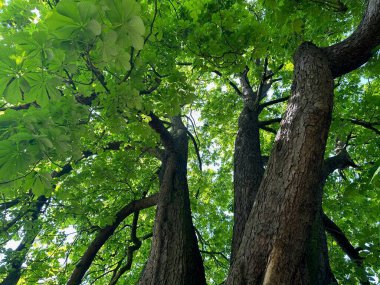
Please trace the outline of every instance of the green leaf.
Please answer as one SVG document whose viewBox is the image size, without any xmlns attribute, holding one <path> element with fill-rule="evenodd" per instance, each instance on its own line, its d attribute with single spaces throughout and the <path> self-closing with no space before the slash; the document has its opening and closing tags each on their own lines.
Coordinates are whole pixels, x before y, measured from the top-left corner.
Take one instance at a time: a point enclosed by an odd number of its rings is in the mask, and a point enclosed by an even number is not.
<svg viewBox="0 0 380 285">
<path fill-rule="evenodd" d="M 84 1 L 82 1 L 77 3 L 77 9 L 78 7 L 80 17 L 83 23 L 85 23 L 96 17 L 98 12 L 97 6 L 90 2 Z"/>
<path fill-rule="evenodd" d="M 88 25 L 87 26 L 90 31 L 96 36 L 100 35 L 101 33 L 101 27 L 100 23 L 93 19 L 88 23 Z"/>
<path fill-rule="evenodd" d="M 66 18 L 70 18 L 74 22 L 80 23 L 81 21 L 81 16 L 78 9 L 77 2 L 69 0 L 63 0 L 65 1 L 60 1 L 56 7 L 56 11 L 61 15 L 65 16 Z M 53 20 L 57 21 L 57 17 L 55 15 L 53 19 Z"/>
</svg>

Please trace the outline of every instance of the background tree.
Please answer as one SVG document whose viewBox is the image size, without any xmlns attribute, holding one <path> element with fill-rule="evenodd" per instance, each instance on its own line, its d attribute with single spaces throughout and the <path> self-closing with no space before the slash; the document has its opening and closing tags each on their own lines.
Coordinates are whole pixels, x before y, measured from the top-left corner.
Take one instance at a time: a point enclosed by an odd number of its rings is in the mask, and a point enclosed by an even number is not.
<svg viewBox="0 0 380 285">
<path fill-rule="evenodd" d="M 330 1 L 138 1 L 12 1 L 1 3 L 2 28 L 0 72 L 1 111 L 0 174 L 2 220 L 0 276 L 3 284 L 66 284 L 132 284 L 136 283 L 189 284 L 219 284 L 227 279 L 228 284 L 239 282 L 276 284 L 300 282 L 324 284 L 336 281 L 346 284 L 378 282 L 379 270 L 379 175 L 379 98 L 378 89 L 379 1 L 360 2 Z M 275 139 L 280 120 L 282 126 Z M 350 30 L 355 32 L 345 41 Z M 292 94 L 285 114 L 286 102 Z M 371 57 L 375 57 L 358 70 Z"/>
</svg>

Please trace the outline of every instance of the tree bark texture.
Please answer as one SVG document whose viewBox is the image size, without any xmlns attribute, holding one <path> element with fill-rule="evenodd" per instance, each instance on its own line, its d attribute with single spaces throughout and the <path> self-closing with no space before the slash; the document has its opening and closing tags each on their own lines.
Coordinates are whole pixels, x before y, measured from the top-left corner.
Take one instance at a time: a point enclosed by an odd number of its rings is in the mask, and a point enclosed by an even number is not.
<svg viewBox="0 0 380 285">
<path fill-rule="evenodd" d="M 322 205 L 323 189 L 329 175 L 333 173 L 336 170 L 340 170 L 349 167 L 356 167 L 356 166 L 345 149 L 342 149 L 337 155 L 324 160 L 320 185 L 318 188 L 317 199 L 316 203 L 319 208 L 311 229 L 311 231 L 307 242 L 304 260 L 305 260 L 306 264 L 304 271 L 301 275 L 303 284 L 319 285 L 332 284 L 338 284 L 330 267 L 326 234 L 325 228 L 326 226 Z"/>
<path fill-rule="evenodd" d="M 238 133 L 235 141 L 234 162 L 234 222 L 232 243 L 231 252 L 231 263 L 233 262 L 241 242 L 245 225 L 252 208 L 264 171 L 261 155 L 260 146 L 260 138 L 257 105 L 254 97 L 249 100 L 244 100 L 244 107 L 239 117 L 238 126 Z M 247 92 L 243 87 L 243 96 L 254 96 L 254 92 Z"/>
<path fill-rule="evenodd" d="M 199 250 L 194 228 L 192 221 L 187 180 L 187 168 L 188 142 L 187 131 L 180 118 L 176 117 L 172 119 L 172 129 L 171 137 L 154 120 L 158 118 L 152 117 L 151 126 L 160 132 L 161 140 L 162 140 L 166 150 L 160 177 L 160 191 L 158 199 L 151 251 L 139 282 L 140 285 L 154 285 L 158 284 L 163 285 L 199 285 L 206 284 L 202 259 Z"/>
<path fill-rule="evenodd" d="M 295 66 L 292 93 L 285 116 L 282 121 L 280 129 L 276 137 L 275 144 L 253 207 L 246 225 L 242 241 L 235 260 L 231 267 L 226 284 L 300 284 L 299 269 L 302 265 L 306 243 L 310 233 L 311 226 L 319 209 L 317 203 L 318 189 L 320 182 L 323 158 L 331 117 L 333 98 L 333 78 L 325 54 L 318 48 L 310 43 L 304 43 L 298 49 L 294 58 Z"/>
</svg>

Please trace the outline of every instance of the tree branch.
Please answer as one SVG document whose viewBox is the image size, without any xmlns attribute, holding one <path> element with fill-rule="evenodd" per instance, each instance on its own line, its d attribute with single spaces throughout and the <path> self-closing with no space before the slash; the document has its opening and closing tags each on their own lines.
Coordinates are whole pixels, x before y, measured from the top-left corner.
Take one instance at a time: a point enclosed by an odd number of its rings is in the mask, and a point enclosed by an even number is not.
<svg viewBox="0 0 380 285">
<path fill-rule="evenodd" d="M 129 203 L 116 213 L 116 219 L 112 224 L 105 227 L 100 230 L 99 231 L 94 239 L 80 259 L 71 275 L 67 285 L 77 285 L 81 284 L 81 280 L 90 266 L 96 255 L 99 250 L 112 235 L 121 222 L 131 214 L 138 211 L 154 206 L 157 202 L 157 194 L 139 200 L 135 200 Z"/>
<path fill-rule="evenodd" d="M 338 77 L 358 68 L 369 60 L 375 51 L 374 48 L 380 44 L 380 0 L 369 0 L 365 14 L 360 24 L 351 36 L 341 42 L 323 49 L 327 56 L 332 74 L 334 78 Z"/>
<path fill-rule="evenodd" d="M 19 200 L 21 199 L 17 198 L 16 199 L 9 201 L 1 203 L 0 204 L 0 210 L 5 210 L 10 208 L 16 205 L 21 201 Z"/>
<path fill-rule="evenodd" d="M 254 92 L 251 85 L 250 84 L 248 77 L 249 68 L 246 65 L 246 67 L 242 73 L 239 78 L 242 86 L 242 96 L 244 100 L 244 103 L 249 105 L 249 106 L 254 108 L 253 104 L 258 104 L 257 97 L 258 96 L 257 92 Z"/>
<path fill-rule="evenodd" d="M 190 131 L 186 130 L 188 135 L 192 141 L 194 146 L 198 161 L 200 171 L 202 172 L 202 162 L 200 154 L 198 145 L 194 137 L 191 133 Z"/>
<path fill-rule="evenodd" d="M 282 98 L 277 99 L 267 102 L 263 103 L 259 105 L 259 112 L 260 112 L 265 108 L 272 105 L 282 102 L 287 101 L 290 97 L 291 96 L 287 96 Z"/>
<path fill-rule="evenodd" d="M 20 105 L 8 107 L 2 107 L 1 106 L 0 111 L 5 111 L 10 109 L 18 111 L 20 110 L 24 110 L 28 109 L 33 106 L 37 108 L 41 107 L 34 101 L 35 102 L 32 102 Z"/>
<path fill-rule="evenodd" d="M 109 95 L 110 91 L 107 86 L 104 75 L 98 70 L 92 62 L 88 53 L 84 53 L 83 55 L 82 53 L 82 58 L 83 58 L 88 68 L 94 75 L 95 76 L 106 91 Z"/>
<path fill-rule="evenodd" d="M 380 122 L 372 123 L 357 119 L 347 119 L 352 123 L 358 125 L 373 131 L 377 134 L 380 135 L 380 130 L 377 129 L 373 126 L 380 125 Z"/>
<path fill-rule="evenodd" d="M 261 129 L 264 125 L 265 126 L 275 123 L 280 123 L 282 119 L 283 118 L 275 118 L 273 119 L 272 119 L 264 121 L 260 121 L 258 124 L 258 125 Z"/>
<path fill-rule="evenodd" d="M 277 131 L 275 129 L 265 126 L 261 126 L 260 129 L 261 129 L 274 134 L 277 134 Z"/>
<path fill-rule="evenodd" d="M 142 244 L 142 240 L 146 240 L 154 235 L 151 233 L 146 235 L 141 238 L 141 241 L 137 236 L 137 226 L 139 211 L 135 212 L 132 224 L 131 235 L 131 240 L 133 243 L 133 245 L 129 246 L 127 252 L 127 260 L 126 264 L 117 271 L 111 279 L 109 285 L 115 285 L 121 276 L 126 272 L 131 269 L 133 261 L 133 256 L 134 252 L 138 250 L 141 246 Z"/>
<path fill-rule="evenodd" d="M 352 245 L 343 232 L 324 212 L 322 216 L 324 226 L 326 231 L 331 235 L 341 248 L 349 257 L 349 258 L 357 264 L 360 265 L 362 264 L 363 257 L 360 257 L 359 253 L 360 249 L 353 247 Z"/>
<path fill-rule="evenodd" d="M 348 167 L 352 167 L 356 168 L 358 167 L 349 155 L 346 149 L 344 148 L 336 155 L 332 157 L 330 157 L 324 160 L 324 162 L 322 170 L 322 176 L 323 182 L 325 182 L 328 176 L 336 170 L 341 170 Z"/>
<path fill-rule="evenodd" d="M 152 112 L 148 115 L 152 118 L 151 119 L 148 124 L 155 131 L 160 135 L 161 141 L 166 149 L 169 151 L 175 151 L 175 144 L 172 136 L 170 133 L 165 127 L 162 121 L 155 115 Z"/>
<path fill-rule="evenodd" d="M 239 96 L 242 96 L 243 95 L 239 88 L 238 87 L 234 82 L 229 79 L 228 80 L 229 84 L 235 91 Z M 217 70 L 213 70 L 212 72 L 216 74 L 220 77 L 223 78 L 223 76 L 221 72 Z"/>
</svg>

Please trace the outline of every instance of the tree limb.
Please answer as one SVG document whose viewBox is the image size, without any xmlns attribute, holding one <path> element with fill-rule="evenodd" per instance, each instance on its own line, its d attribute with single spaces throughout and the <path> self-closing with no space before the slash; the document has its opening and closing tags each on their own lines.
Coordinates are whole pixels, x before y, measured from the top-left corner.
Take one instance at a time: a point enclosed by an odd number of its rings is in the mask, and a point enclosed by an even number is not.
<svg viewBox="0 0 380 285">
<path fill-rule="evenodd" d="M 137 236 L 137 226 L 139 211 L 138 211 L 134 213 L 134 216 L 132 224 L 131 235 L 131 240 L 133 243 L 133 245 L 129 246 L 127 252 L 127 260 L 126 264 L 117 271 L 111 279 L 109 285 L 115 285 L 121 276 L 126 272 L 131 269 L 133 260 L 133 256 L 134 252 L 138 250 L 141 246 L 142 244 L 142 240 L 148 239 L 148 238 L 152 237 L 152 233 L 149 234 L 144 236 L 140 239 Z"/>
<path fill-rule="evenodd" d="M 187 130 L 187 133 L 190 138 L 192 141 L 194 146 L 198 161 L 200 171 L 202 172 L 202 162 L 200 154 L 198 145 L 194 137 L 191 133 L 191 132 Z"/>
<path fill-rule="evenodd" d="M 242 96 L 243 95 L 239 88 L 238 87 L 234 82 L 229 79 L 228 80 L 229 84 L 235 91 L 239 96 Z M 213 70 L 212 72 L 216 74 L 220 77 L 223 78 L 223 76 L 221 72 L 217 70 Z"/>
<path fill-rule="evenodd" d="M 166 149 L 173 152 L 175 151 L 175 144 L 172 136 L 168 130 L 165 127 L 163 123 L 156 115 L 151 112 L 150 111 L 149 117 L 150 115 L 151 119 L 148 124 L 155 131 L 160 135 L 161 141 Z"/>
<path fill-rule="evenodd" d="M 275 118 L 273 119 L 272 119 L 264 121 L 260 121 L 258 124 L 258 125 L 260 128 L 264 126 L 271 125 L 269 124 L 277 123 L 281 122 L 282 118 Z"/>
<path fill-rule="evenodd" d="M 0 111 L 5 111 L 10 109 L 18 111 L 20 110 L 24 110 L 28 109 L 33 106 L 37 108 L 41 107 L 34 101 L 34 102 L 27 103 L 25 104 L 19 105 L 8 107 L 2 107 L 1 106 Z"/>
<path fill-rule="evenodd" d="M 265 108 L 272 105 L 282 102 L 286 101 L 291 97 L 289 96 L 285 96 L 285 97 L 277 99 L 267 102 L 263 103 L 259 105 L 259 112 L 260 112 Z"/>
<path fill-rule="evenodd" d="M 77 285 L 81 284 L 81 280 L 90 266 L 96 255 L 99 250 L 112 235 L 121 222 L 131 214 L 138 211 L 154 206 L 157 202 L 157 193 L 148 197 L 139 200 L 135 200 L 129 203 L 116 213 L 116 219 L 112 224 L 105 227 L 100 230 L 99 231 L 94 239 L 80 259 L 71 275 L 67 285 Z"/>
<path fill-rule="evenodd" d="M 328 176 L 336 170 L 341 170 L 348 167 L 352 167 L 356 168 L 358 167 L 349 155 L 346 149 L 344 148 L 336 155 L 332 157 L 330 157 L 324 160 L 324 162 L 322 170 L 322 175 L 323 183 L 325 182 Z"/>
<path fill-rule="evenodd" d="M 19 200 L 21 199 L 17 198 L 16 199 L 1 203 L 0 204 L 0 210 L 5 210 L 10 208 L 16 205 L 21 201 Z"/>
<path fill-rule="evenodd" d="M 378 122 L 372 123 L 357 119 L 347 119 L 352 123 L 358 125 L 373 131 L 377 134 L 380 135 L 380 130 L 377 129 L 373 126 L 380 125 L 380 123 Z"/>
<path fill-rule="evenodd" d="M 277 134 L 277 131 L 275 129 L 265 126 L 261 126 L 260 129 L 261 129 L 274 134 Z"/>
<path fill-rule="evenodd" d="M 375 51 L 374 48 L 380 44 L 380 0 L 369 0 L 365 14 L 360 24 L 350 37 L 334 45 L 322 49 L 326 53 L 331 71 L 334 78 L 338 77 L 358 68 L 369 60 Z"/>
<path fill-rule="evenodd" d="M 331 235 L 341 248 L 349 257 L 349 258 L 357 264 L 360 265 L 362 264 L 363 257 L 360 257 L 359 253 L 360 249 L 354 247 L 347 238 L 341 229 L 324 213 L 323 213 L 322 217 L 324 226 L 326 231 Z"/>
</svg>

